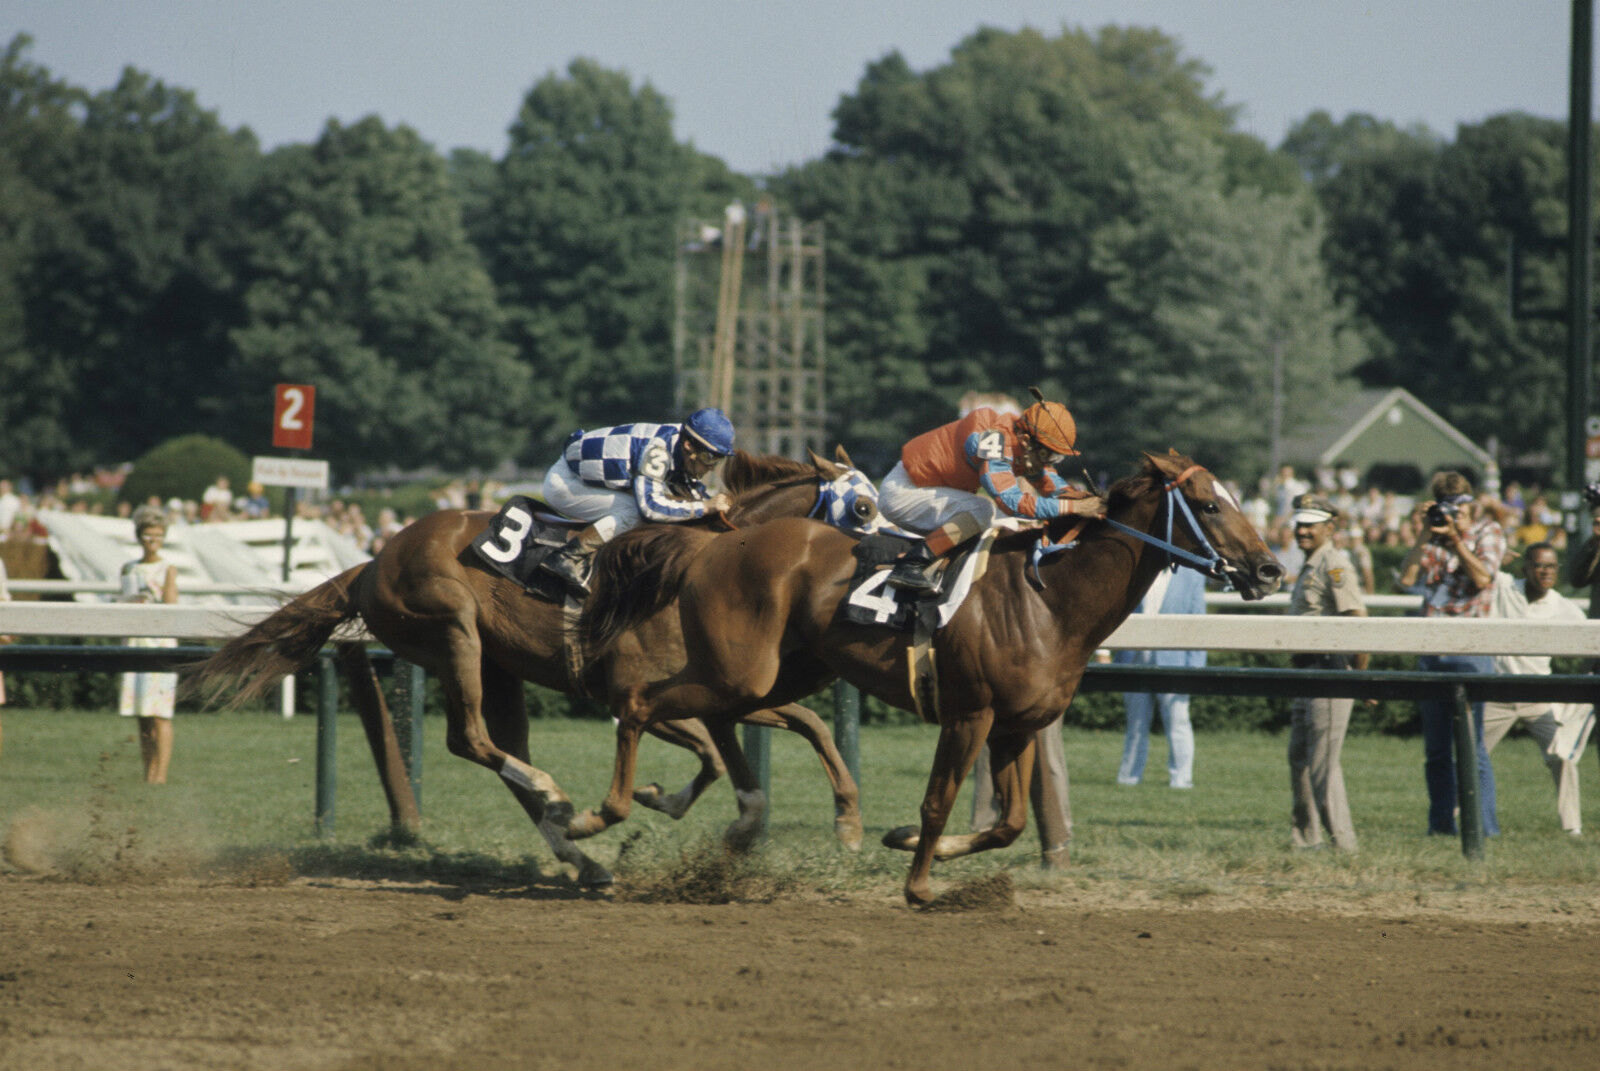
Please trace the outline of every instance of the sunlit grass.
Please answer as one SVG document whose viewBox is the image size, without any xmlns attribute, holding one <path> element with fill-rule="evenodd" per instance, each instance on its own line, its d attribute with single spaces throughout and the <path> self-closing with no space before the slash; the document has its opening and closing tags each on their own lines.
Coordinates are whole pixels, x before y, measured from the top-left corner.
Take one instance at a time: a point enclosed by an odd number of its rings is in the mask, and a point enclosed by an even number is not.
<svg viewBox="0 0 1600 1071">
<path fill-rule="evenodd" d="M 55 861 L 92 858 L 199 867 L 217 859 L 286 859 L 295 872 L 506 883 L 556 875 L 561 869 L 496 777 L 445 752 L 442 719 L 428 718 L 421 793 L 425 822 L 421 842 L 400 848 L 383 843 L 387 814 L 357 720 L 340 717 L 336 822 L 329 837 L 314 829 L 315 721 L 258 715 L 180 715 L 170 784 L 142 785 L 134 724 L 112 714 L 6 710 L 0 766 L 0 827 L 25 826 Z M 1305 907 L 1324 894 L 1350 899 L 1396 893 L 1422 897 L 1472 890 L 1551 890 L 1586 897 L 1600 875 L 1594 834 L 1575 841 L 1559 830 L 1549 778 L 1531 739 L 1509 738 L 1496 752 L 1503 836 L 1490 840 L 1483 862 L 1467 861 L 1454 839 L 1423 836 L 1425 805 L 1419 741 L 1369 736 L 1348 739 L 1344 763 L 1361 849 L 1356 856 L 1288 848 L 1289 795 L 1284 736 L 1202 733 L 1197 742 L 1196 789 L 1175 792 L 1164 785 L 1165 741 L 1155 741 L 1146 785 L 1116 785 L 1119 733 L 1067 731 L 1075 832 L 1070 870 L 1050 873 L 1037 869 L 1038 843 L 1031 829 L 1010 849 L 939 865 L 936 878 L 961 881 L 1006 869 L 1021 888 L 1052 886 L 1112 892 L 1124 889 L 1183 904 L 1233 892 L 1296 898 Z M 771 832 L 761 864 L 790 884 L 826 895 L 896 894 L 908 858 L 877 844 L 888 829 L 915 821 L 937 732 L 929 726 L 863 729 L 865 845 L 859 855 L 842 851 L 833 840 L 831 796 L 814 754 L 798 737 L 774 734 Z M 734 814 L 732 795 L 723 781 L 680 823 L 637 807 L 630 821 L 584 845 L 609 867 L 627 842 L 629 868 L 665 867 L 715 841 Z M 599 801 L 609 780 L 612 736 L 608 723 L 537 720 L 531 730 L 534 763 L 553 773 L 581 807 Z M 694 770 L 692 757 L 649 739 L 642 750 L 640 776 L 676 789 Z M 965 830 L 969 808 L 964 791 L 950 831 Z M 269 879 L 273 866 L 250 871 Z"/>
</svg>

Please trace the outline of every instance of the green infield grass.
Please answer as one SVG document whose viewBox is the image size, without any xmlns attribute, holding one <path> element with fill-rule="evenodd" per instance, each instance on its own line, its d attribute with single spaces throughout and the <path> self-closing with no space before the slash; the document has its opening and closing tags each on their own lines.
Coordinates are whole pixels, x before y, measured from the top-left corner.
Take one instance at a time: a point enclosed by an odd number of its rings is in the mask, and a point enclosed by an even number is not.
<svg viewBox="0 0 1600 1071">
<path fill-rule="evenodd" d="M 513 882 L 562 870 L 495 775 L 446 753 L 442 718 L 427 718 L 421 793 L 424 827 L 419 841 L 399 846 L 384 836 L 388 817 L 359 725 L 351 714 L 338 719 L 337 805 L 333 830 L 321 835 L 314 825 L 316 726 L 312 715 L 286 720 L 267 714 L 179 714 L 170 784 L 143 785 L 134 722 L 108 713 L 7 709 L 0 753 L 0 868 L 87 877 L 183 867 L 200 872 L 230 861 L 235 873 L 384 876 Z M 1570 838 L 1556 824 L 1553 787 L 1532 739 L 1512 735 L 1495 752 L 1502 836 L 1490 839 L 1482 862 L 1466 860 L 1456 839 L 1426 836 L 1420 740 L 1364 734 L 1346 740 L 1344 766 L 1361 849 L 1355 856 L 1289 848 L 1286 736 L 1257 733 L 1199 733 L 1194 790 L 1165 787 L 1165 739 L 1155 739 L 1145 785 L 1116 785 L 1120 733 L 1068 729 L 1066 735 L 1075 833 L 1070 868 L 1050 873 L 1037 868 L 1038 843 L 1031 827 L 1011 848 L 936 866 L 935 880 L 972 880 L 1004 870 L 1018 887 L 1048 886 L 1189 901 L 1224 894 L 1360 897 L 1393 894 L 1423 898 L 1468 890 L 1588 897 L 1600 875 L 1600 769 L 1586 756 L 1585 836 Z M 832 838 L 832 798 L 815 756 L 800 738 L 774 733 L 770 838 L 750 863 L 769 882 L 822 894 L 897 893 L 908 857 L 878 845 L 888 828 L 915 822 L 937 732 L 929 726 L 868 727 L 862 729 L 862 805 L 867 835 L 859 855 L 840 850 Z M 624 876 L 658 872 L 710 849 L 733 814 L 733 794 L 723 780 L 680 823 L 636 806 L 630 821 L 586 843 L 586 851 Z M 534 764 L 552 773 L 581 808 L 599 802 L 609 779 L 613 736 L 608 722 L 544 719 L 530 725 Z M 692 756 L 648 738 L 641 752 L 640 779 L 678 788 L 694 771 Z M 964 790 L 949 831 L 965 831 L 970 807 Z"/>
</svg>

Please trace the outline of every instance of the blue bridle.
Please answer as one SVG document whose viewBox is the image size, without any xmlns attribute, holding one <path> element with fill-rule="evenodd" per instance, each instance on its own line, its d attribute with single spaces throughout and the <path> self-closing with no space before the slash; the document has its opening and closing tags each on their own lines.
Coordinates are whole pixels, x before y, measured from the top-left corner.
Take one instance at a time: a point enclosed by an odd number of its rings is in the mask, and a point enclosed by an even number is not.
<svg viewBox="0 0 1600 1071">
<path fill-rule="evenodd" d="M 1163 486 L 1167 501 L 1165 539 L 1155 536 L 1108 518 L 1104 518 L 1104 523 L 1166 553 L 1168 566 L 1175 570 L 1180 565 L 1186 565 L 1213 579 L 1228 581 L 1224 558 L 1213 546 L 1179 488 L 1195 471 L 1205 471 L 1201 466 L 1195 465 Z M 1172 542 L 1175 515 L 1180 512 L 1206 557 L 1179 547 Z M 1037 564 L 1044 556 L 1073 544 L 1057 544 L 1048 547 L 1036 545 L 1031 564 L 1037 577 Z"/>
</svg>

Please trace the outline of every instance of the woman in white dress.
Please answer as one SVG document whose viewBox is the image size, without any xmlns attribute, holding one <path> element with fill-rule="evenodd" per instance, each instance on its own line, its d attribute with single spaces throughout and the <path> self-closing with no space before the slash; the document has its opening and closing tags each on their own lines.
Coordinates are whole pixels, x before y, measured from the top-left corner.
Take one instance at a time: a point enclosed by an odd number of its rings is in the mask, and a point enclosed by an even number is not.
<svg viewBox="0 0 1600 1071">
<path fill-rule="evenodd" d="M 173 745 L 173 717 L 177 679 L 176 673 L 129 673 L 122 675 L 119 714 L 139 718 L 139 735 L 146 784 L 165 784 Z M 142 558 L 124 564 L 121 573 L 121 601 L 140 603 L 177 603 L 177 570 L 160 556 L 167 533 L 166 515 L 158 509 L 143 507 L 133 517 L 136 535 L 142 549 Z M 126 645 L 134 647 L 168 647 L 178 645 L 174 637 L 130 637 Z"/>
</svg>

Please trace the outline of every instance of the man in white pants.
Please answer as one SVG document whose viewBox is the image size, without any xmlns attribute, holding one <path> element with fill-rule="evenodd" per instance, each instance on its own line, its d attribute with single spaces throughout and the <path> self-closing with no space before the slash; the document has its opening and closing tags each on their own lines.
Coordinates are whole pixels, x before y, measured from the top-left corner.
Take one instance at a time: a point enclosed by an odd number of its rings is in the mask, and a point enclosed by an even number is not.
<svg viewBox="0 0 1600 1071">
<path fill-rule="evenodd" d="M 1574 837 L 1581 835 L 1578 763 L 1596 719 L 1591 705 L 1539 702 L 1511 703 L 1484 703 L 1484 746 L 1490 752 L 1516 722 L 1521 721 L 1541 747 L 1556 790 L 1558 817 L 1563 830 Z M 1582 609 L 1552 589 L 1559 578 L 1558 554 L 1551 544 L 1542 542 L 1531 545 L 1524 555 L 1522 579 L 1518 580 L 1503 572 L 1495 574 L 1493 616 L 1515 619 L 1585 621 Z M 1552 660 L 1547 656 L 1497 656 L 1494 660 L 1496 673 L 1521 674 L 1550 674 Z"/>
</svg>

